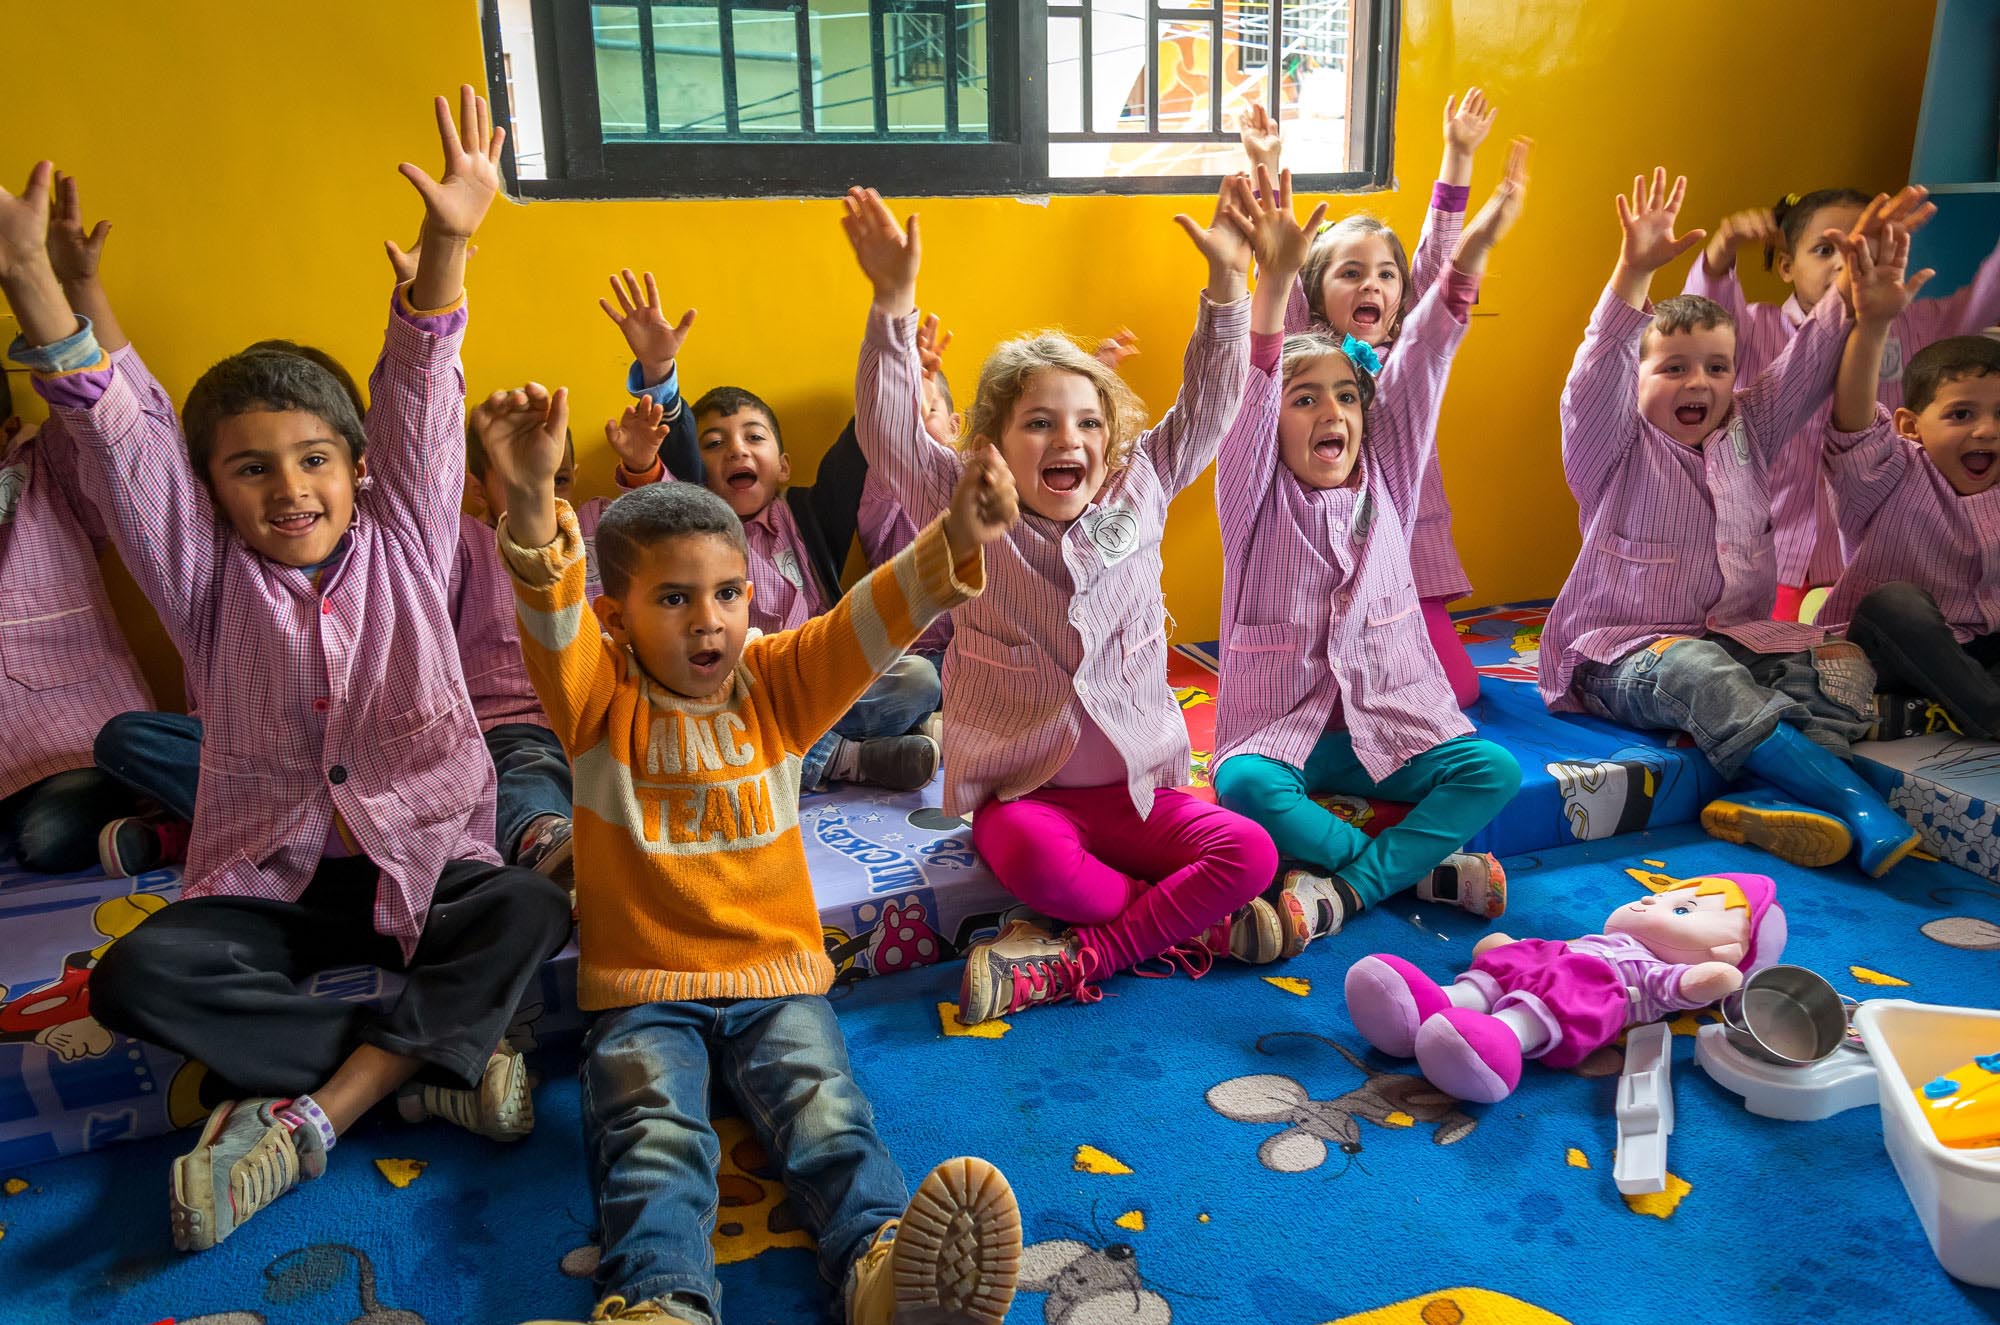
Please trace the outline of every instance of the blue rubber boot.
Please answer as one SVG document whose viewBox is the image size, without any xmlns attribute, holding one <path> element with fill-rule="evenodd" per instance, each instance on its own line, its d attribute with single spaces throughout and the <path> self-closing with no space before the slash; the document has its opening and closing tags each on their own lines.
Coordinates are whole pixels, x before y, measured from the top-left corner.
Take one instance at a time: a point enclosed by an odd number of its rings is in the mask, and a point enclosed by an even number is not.
<svg viewBox="0 0 2000 1325">
<path fill-rule="evenodd" d="M 1798 801 L 1839 818 L 1852 834 L 1860 866 L 1871 877 L 1881 877 L 1919 845 L 1917 832 L 1880 798 L 1843 760 L 1811 741 L 1798 729 L 1781 723 L 1746 759 L 1743 767 Z"/>
<path fill-rule="evenodd" d="M 1845 859 L 1854 845 L 1848 826 L 1835 815 L 1789 800 L 1764 787 L 1726 794 L 1707 804 L 1699 818 L 1706 832 L 1721 840 L 1758 847 L 1781 859 L 1800 866 L 1819 868 L 1834 865 Z"/>
</svg>

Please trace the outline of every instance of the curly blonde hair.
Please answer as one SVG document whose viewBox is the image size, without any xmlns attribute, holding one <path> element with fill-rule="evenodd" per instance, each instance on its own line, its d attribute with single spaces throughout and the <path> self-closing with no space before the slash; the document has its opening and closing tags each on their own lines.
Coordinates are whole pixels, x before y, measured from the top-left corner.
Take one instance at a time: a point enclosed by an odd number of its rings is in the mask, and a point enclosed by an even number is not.
<svg viewBox="0 0 2000 1325">
<path fill-rule="evenodd" d="M 982 438 L 997 445 L 1030 381 L 1040 372 L 1068 372 L 1087 378 L 1096 390 L 1106 427 L 1105 465 L 1113 473 L 1128 463 L 1132 449 L 1146 425 L 1147 415 L 1143 402 L 1118 374 L 1064 333 L 1051 331 L 1004 342 L 991 352 L 982 367 L 974 399 L 963 435 L 965 446 L 977 445 Z"/>
</svg>

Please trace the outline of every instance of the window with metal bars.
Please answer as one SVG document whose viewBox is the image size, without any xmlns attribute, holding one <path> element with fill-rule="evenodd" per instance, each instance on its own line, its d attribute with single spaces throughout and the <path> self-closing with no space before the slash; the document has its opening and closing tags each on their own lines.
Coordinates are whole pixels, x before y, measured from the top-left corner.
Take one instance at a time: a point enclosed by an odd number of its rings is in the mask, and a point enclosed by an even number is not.
<svg viewBox="0 0 2000 1325">
<path fill-rule="evenodd" d="M 1242 164 L 1236 126 L 1256 104 L 1281 117 L 1288 163 L 1305 188 L 1324 191 L 1378 187 L 1388 182 L 1398 0 L 991 0 L 483 0 L 494 104 L 506 107 L 512 133 L 508 166 L 520 194 L 555 197 L 830 195 L 860 181 L 902 194 L 1198 191 Z"/>
</svg>

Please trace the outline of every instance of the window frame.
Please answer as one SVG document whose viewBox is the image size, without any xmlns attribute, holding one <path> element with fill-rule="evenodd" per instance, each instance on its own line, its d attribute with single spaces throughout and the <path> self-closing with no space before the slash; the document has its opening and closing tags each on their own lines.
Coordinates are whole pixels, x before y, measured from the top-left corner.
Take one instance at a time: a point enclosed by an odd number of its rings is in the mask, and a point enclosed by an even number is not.
<svg viewBox="0 0 2000 1325">
<path fill-rule="evenodd" d="M 591 0 L 529 0 L 542 119 L 546 179 L 520 179 L 510 139 L 501 163 L 509 194 L 522 199 L 724 199 L 837 197 L 855 183 L 900 196 L 1194 195 L 1214 192 L 1218 176 L 1052 177 L 1047 169 L 1050 142 L 1092 141 L 1090 136 L 1049 132 L 1045 64 L 1049 0 L 988 4 L 988 110 L 993 142 L 858 141 L 834 136 L 764 142 L 603 141 L 591 29 Z M 1390 188 L 1402 0 L 1368 0 L 1368 39 L 1349 33 L 1353 83 L 1368 86 L 1368 113 L 1350 128 L 1350 155 L 1362 163 L 1358 170 L 1297 176 L 1298 190 L 1317 193 L 1367 192 Z M 480 0 L 489 97 L 498 123 L 511 127 L 498 0 Z M 1115 135 L 1121 142 L 1233 141 L 1234 134 L 1171 132 Z M 1148 0 L 1166 18 L 1208 16 L 1163 0 Z M 1269 20 L 1282 21 L 1285 0 L 1267 0 Z"/>
</svg>

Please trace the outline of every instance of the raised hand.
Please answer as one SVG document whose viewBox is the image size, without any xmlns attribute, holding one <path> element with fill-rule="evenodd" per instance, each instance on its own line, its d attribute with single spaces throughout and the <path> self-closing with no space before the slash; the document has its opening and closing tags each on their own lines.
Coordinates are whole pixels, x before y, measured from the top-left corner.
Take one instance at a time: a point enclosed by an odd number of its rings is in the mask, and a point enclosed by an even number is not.
<svg viewBox="0 0 2000 1325">
<path fill-rule="evenodd" d="M 1185 213 L 1173 217 L 1209 264 L 1208 296 L 1213 303 L 1230 303 L 1242 296 L 1253 255 L 1247 218 L 1234 203 L 1238 191 L 1247 187 L 1247 176 L 1240 174 L 1224 177 L 1218 190 L 1215 210 L 1209 226 L 1203 227 Z"/>
<path fill-rule="evenodd" d="M 50 215 L 46 242 L 52 268 L 60 281 L 66 286 L 93 280 L 96 276 L 104 246 L 112 223 L 101 219 L 88 231 L 84 229 L 78 181 L 58 170 L 54 175 L 54 204 Z"/>
<path fill-rule="evenodd" d="M 440 95 L 433 100 L 444 161 L 443 177 L 435 180 L 419 166 L 404 161 L 398 168 L 418 191 L 426 207 L 425 234 L 434 237 L 467 240 L 475 233 L 501 186 L 500 161 L 506 130 L 493 127 L 489 104 L 468 85 L 461 85 L 458 124 L 454 124 L 449 101 Z"/>
<path fill-rule="evenodd" d="M 545 487 L 552 495 L 554 477 L 565 457 L 569 406 L 566 387 L 552 392 L 537 382 L 529 382 L 519 389 L 496 391 L 473 410 L 472 421 L 493 472 L 509 491 L 532 491 Z"/>
<path fill-rule="evenodd" d="M 1489 103 L 1482 89 L 1474 87 L 1467 90 L 1463 98 L 1448 97 L 1443 115 L 1444 164 L 1440 177 L 1447 183 L 1462 185 L 1470 182 L 1472 159 L 1489 134 L 1498 109 Z"/>
<path fill-rule="evenodd" d="M 625 409 L 619 418 L 605 421 L 606 440 L 629 475 L 650 474 L 658 463 L 658 453 L 669 429 L 663 421 L 665 409 L 655 400 L 649 397 L 639 400 Z"/>
<path fill-rule="evenodd" d="M 421 228 L 407 251 L 388 240 L 384 240 L 384 248 L 398 285 L 405 284 L 414 279 L 421 258 L 423 242 L 423 233 Z M 479 249 L 477 244 L 469 244 L 464 251 L 468 259 L 477 255 Z"/>
<path fill-rule="evenodd" d="M 917 331 L 916 344 L 923 378 L 932 379 L 942 369 L 942 354 L 952 340 L 952 333 L 948 330 L 942 330 L 939 318 L 934 314 L 923 318 Z"/>
<path fill-rule="evenodd" d="M 1094 355 L 1099 361 L 1116 372 L 1125 360 L 1140 353 L 1136 333 L 1129 328 L 1122 329 L 1101 341 L 1094 351 Z"/>
<path fill-rule="evenodd" d="M 910 214 L 905 230 L 876 189 L 855 187 L 843 199 L 842 227 L 855 253 L 858 262 L 873 287 L 876 305 L 892 316 L 902 316 L 914 310 L 914 296 L 921 263 L 921 244 L 918 215 Z"/>
<path fill-rule="evenodd" d="M 1239 184 L 1230 207 L 1231 217 L 1244 229 L 1255 255 L 1260 284 L 1272 280 L 1288 287 L 1304 262 L 1329 206 L 1323 200 L 1303 225 L 1298 222 L 1293 211 L 1292 175 L 1288 169 L 1279 173 L 1275 180 L 1263 166 L 1256 168 L 1256 189 L 1249 188 L 1247 180 Z"/>
<path fill-rule="evenodd" d="M 642 369 L 644 381 L 651 386 L 663 382 L 673 369 L 679 353 L 697 317 L 697 310 L 690 308 L 674 323 L 667 322 L 655 277 L 650 271 L 644 273 L 642 291 L 640 281 L 628 267 L 609 279 L 618 307 L 601 297 L 598 304 L 619 329 Z"/>
<path fill-rule="evenodd" d="M 1016 524 L 1019 515 L 1018 496 L 1012 474 L 994 446 L 985 443 L 967 454 L 945 518 L 945 533 L 954 557 L 962 561 L 972 550 L 997 540 Z"/>
<path fill-rule="evenodd" d="M 1452 262 L 1459 271 L 1473 276 L 1482 272 L 1491 249 L 1509 232 L 1524 208 L 1529 179 L 1527 165 L 1533 142 L 1524 136 L 1511 141 L 1501 181 L 1487 201 L 1465 226 Z"/>
<path fill-rule="evenodd" d="M 1768 247 L 1783 246 L 1783 234 L 1770 208 L 1752 208 L 1733 213 L 1725 217 L 1708 240 L 1704 253 L 1704 264 L 1711 275 L 1721 276 L 1734 266 L 1736 248 L 1752 244 Z"/>
<path fill-rule="evenodd" d="M 51 194 L 52 163 L 45 160 L 34 166 L 22 193 L 17 196 L 0 187 L 0 280 L 24 275 L 46 263 Z"/>
<path fill-rule="evenodd" d="M 1275 175 L 1280 170 L 1281 144 L 1280 126 L 1262 103 L 1252 106 L 1239 122 L 1239 137 L 1252 169 L 1262 166 Z"/>
<path fill-rule="evenodd" d="M 1856 230 L 1852 235 L 1829 229 L 1824 235 L 1841 249 L 1844 260 L 1841 285 L 1858 322 L 1885 326 L 1902 313 L 1936 272 L 1928 268 L 1906 276 L 1911 241 L 1909 231 L 1891 223 L 1880 228 L 1879 232 Z"/>
<path fill-rule="evenodd" d="M 1643 175 L 1635 177 L 1630 198 L 1620 193 L 1615 204 L 1623 233 L 1620 261 L 1626 268 L 1651 274 L 1704 240 L 1708 232 L 1696 229 L 1676 237 L 1673 227 L 1684 199 L 1687 184 L 1684 176 L 1676 177 L 1669 188 L 1663 167 L 1657 167 L 1649 184 Z"/>
</svg>

